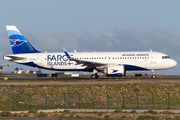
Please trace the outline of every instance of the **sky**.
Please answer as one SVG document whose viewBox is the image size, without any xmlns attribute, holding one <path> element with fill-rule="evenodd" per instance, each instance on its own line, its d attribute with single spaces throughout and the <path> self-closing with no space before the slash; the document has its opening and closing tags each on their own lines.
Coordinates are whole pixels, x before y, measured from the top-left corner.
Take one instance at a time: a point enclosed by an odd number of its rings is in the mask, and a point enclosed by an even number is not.
<svg viewBox="0 0 180 120">
<path fill-rule="evenodd" d="M 99 52 L 106 51 L 148 51 L 151 49 L 154 51 L 165 53 L 173 59 L 177 61 L 178 65 L 172 69 L 156 71 L 154 72 L 158 74 L 179 75 L 180 65 L 179 66 L 180 57 L 179 53 L 180 49 L 180 17 L 179 13 L 180 9 L 179 5 L 180 1 L 176 0 L 171 1 L 167 0 L 153 0 L 149 1 L 141 0 L 92 0 L 87 1 L 83 0 L 71 0 L 67 1 L 63 0 L 32 0 L 28 1 L 22 0 L 0 0 L 0 42 L 1 40 L 0 48 L 0 64 L 11 63 L 2 59 L 4 55 L 12 54 L 5 25 L 15 25 L 32 45 L 38 50 L 44 52 L 44 51 L 53 52 L 63 52 L 62 48 L 66 48 L 70 52 L 74 50 L 74 49 L 79 52 L 85 52 L 83 51 L 91 52 L 95 51 Z M 4 66 L 3 71 L 10 71 L 16 67 L 20 67 L 25 71 L 28 69 L 35 70 L 39 70 L 36 68 L 19 65 L 13 65 L 8 67 Z M 48 73 L 52 71 L 43 70 L 43 72 Z"/>
</svg>

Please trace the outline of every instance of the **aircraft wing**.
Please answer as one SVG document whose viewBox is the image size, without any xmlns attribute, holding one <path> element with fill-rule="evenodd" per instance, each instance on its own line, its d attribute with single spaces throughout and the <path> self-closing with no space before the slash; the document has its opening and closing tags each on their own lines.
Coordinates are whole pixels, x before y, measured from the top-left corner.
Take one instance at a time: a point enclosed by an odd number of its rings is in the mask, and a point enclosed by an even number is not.
<svg viewBox="0 0 180 120">
<path fill-rule="evenodd" d="M 102 66 L 106 66 L 107 64 L 97 62 L 87 61 L 74 59 L 74 58 L 70 56 L 66 49 L 63 48 L 63 50 L 65 54 L 69 60 L 77 62 L 76 63 L 76 65 L 81 64 L 83 65 L 81 66 L 87 66 L 89 68 L 97 67 Z"/>
</svg>

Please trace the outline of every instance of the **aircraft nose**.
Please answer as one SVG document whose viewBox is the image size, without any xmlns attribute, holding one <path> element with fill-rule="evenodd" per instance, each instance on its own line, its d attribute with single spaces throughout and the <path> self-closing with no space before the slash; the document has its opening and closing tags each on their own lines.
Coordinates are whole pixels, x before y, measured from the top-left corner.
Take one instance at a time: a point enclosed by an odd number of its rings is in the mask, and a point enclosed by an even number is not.
<svg viewBox="0 0 180 120">
<path fill-rule="evenodd" d="M 173 59 L 171 65 L 172 63 L 172 67 L 175 67 L 177 64 L 178 63 L 174 60 Z"/>
</svg>

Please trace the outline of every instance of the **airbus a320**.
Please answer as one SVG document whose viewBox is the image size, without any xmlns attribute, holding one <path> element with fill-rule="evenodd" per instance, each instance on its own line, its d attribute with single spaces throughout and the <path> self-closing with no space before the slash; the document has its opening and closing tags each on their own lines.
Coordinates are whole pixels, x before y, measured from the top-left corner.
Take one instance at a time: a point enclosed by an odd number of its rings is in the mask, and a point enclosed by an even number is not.
<svg viewBox="0 0 180 120">
<path fill-rule="evenodd" d="M 152 71 L 153 75 L 153 77 L 155 77 L 154 70 L 159 70 L 168 69 L 176 66 L 177 62 L 169 57 L 169 56 L 163 53 L 150 51 L 146 51 L 138 52 L 134 51 L 130 52 L 69 52 L 65 49 L 63 47 L 63 52 L 55 52 L 51 53 L 45 52 L 44 53 L 39 51 L 32 46 L 20 32 L 15 26 L 11 25 L 12 26 L 6 26 L 9 37 L 9 39 L 13 54 L 7 55 L 2 58 L 5 60 L 7 60 L 12 62 L 21 64 L 34 67 L 46 69 L 50 70 L 63 71 L 78 71 L 93 72 L 93 73 L 90 78 L 97 79 L 98 77 L 98 72 L 102 72 L 103 73 L 107 76 L 124 76 L 126 75 L 126 71 L 148 70 Z"/>
</svg>

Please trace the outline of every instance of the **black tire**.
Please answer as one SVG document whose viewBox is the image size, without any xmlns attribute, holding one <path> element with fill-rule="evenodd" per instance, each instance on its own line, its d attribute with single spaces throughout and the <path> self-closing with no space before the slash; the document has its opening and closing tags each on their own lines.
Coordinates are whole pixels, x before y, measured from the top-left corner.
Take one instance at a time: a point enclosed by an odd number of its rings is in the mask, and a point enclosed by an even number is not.
<svg viewBox="0 0 180 120">
<path fill-rule="evenodd" d="M 91 77 L 91 79 L 98 79 L 98 75 L 96 74 L 92 74 Z"/>
<path fill-rule="evenodd" d="M 98 75 L 96 73 L 96 79 L 98 79 Z"/>
<path fill-rule="evenodd" d="M 156 76 L 154 75 L 152 75 L 152 78 L 156 78 Z"/>
</svg>

